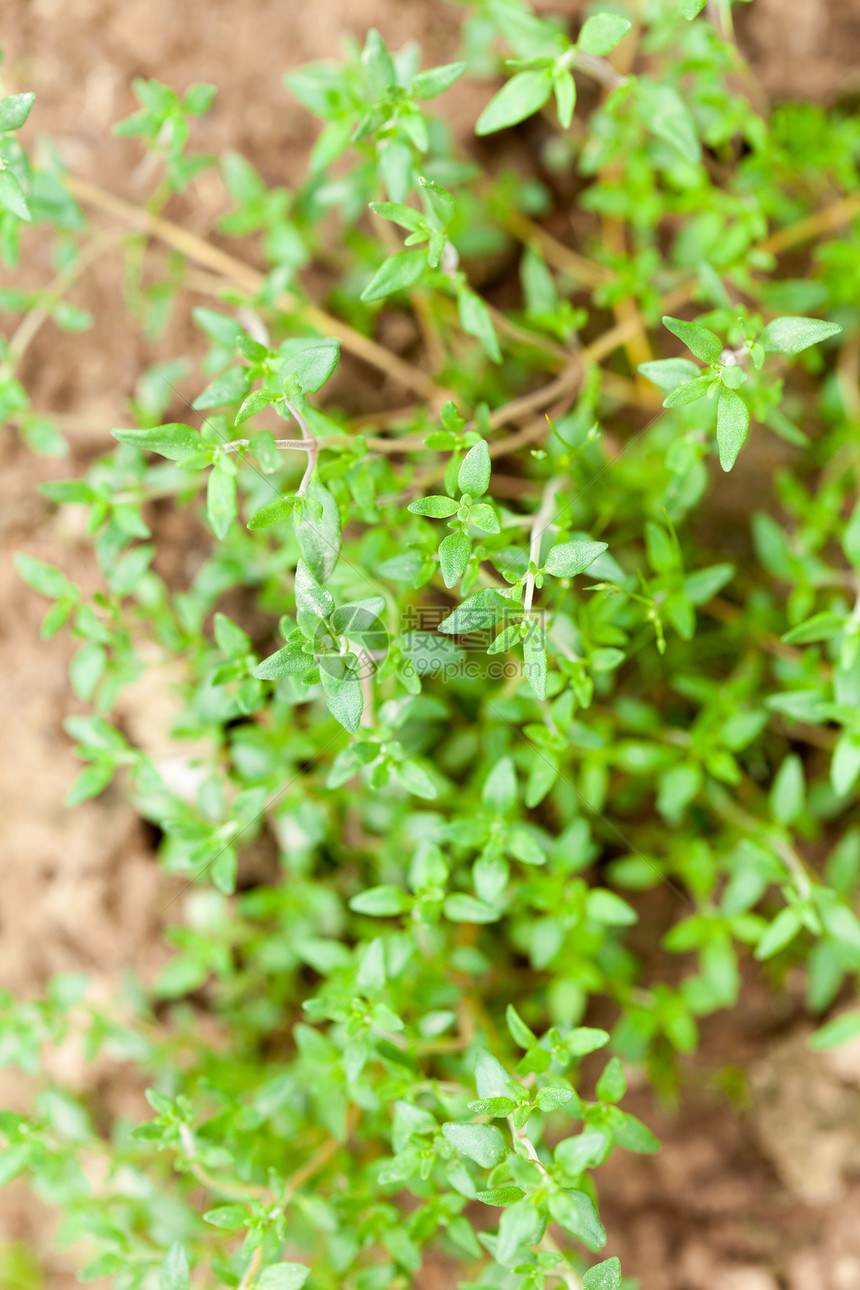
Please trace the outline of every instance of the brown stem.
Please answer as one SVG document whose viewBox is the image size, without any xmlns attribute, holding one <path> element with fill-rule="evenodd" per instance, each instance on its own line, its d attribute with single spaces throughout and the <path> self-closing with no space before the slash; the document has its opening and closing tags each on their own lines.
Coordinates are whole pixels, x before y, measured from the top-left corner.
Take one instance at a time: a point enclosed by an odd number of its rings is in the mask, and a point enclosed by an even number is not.
<svg viewBox="0 0 860 1290">
<path fill-rule="evenodd" d="M 41 301 L 24 316 L 9 342 L 9 348 L 14 367 L 16 367 L 43 324 L 50 316 L 52 311 L 74 283 L 98 258 L 117 243 L 119 239 L 116 234 L 96 236 L 87 248 L 80 253 L 76 260 L 59 273 L 54 280 L 41 294 Z"/>
<path fill-rule="evenodd" d="M 264 275 L 242 261 L 169 220 L 149 213 L 140 207 L 75 176 L 66 176 L 66 185 L 71 194 L 85 204 L 102 210 L 131 227 L 154 237 L 177 250 L 192 262 L 214 271 L 251 294 L 258 295 L 266 282 Z M 426 374 L 377 343 L 313 304 L 303 303 L 292 293 L 284 292 L 278 300 L 279 307 L 288 310 L 299 310 L 308 323 L 323 333 L 338 339 L 349 352 L 392 377 L 425 399 L 444 402 L 448 395 Z"/>
</svg>

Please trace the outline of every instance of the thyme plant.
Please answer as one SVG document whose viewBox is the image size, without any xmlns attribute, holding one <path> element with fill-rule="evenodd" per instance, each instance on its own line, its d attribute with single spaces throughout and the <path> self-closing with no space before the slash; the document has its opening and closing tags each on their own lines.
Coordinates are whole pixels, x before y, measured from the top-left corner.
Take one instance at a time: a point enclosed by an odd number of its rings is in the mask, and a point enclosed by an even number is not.
<svg viewBox="0 0 860 1290">
<path fill-rule="evenodd" d="M 51 504 L 83 508 L 102 582 L 95 594 L 23 551 L 21 577 L 49 603 L 42 634 L 75 637 L 70 686 L 90 712 L 65 721 L 83 764 L 68 805 L 114 790 L 128 795 L 158 835 L 169 959 L 157 979 L 121 986 L 109 1006 L 90 998 L 85 976 L 56 976 L 40 1000 L 0 998 L 0 1058 L 34 1077 L 32 1114 L 0 1114 L 0 1181 L 23 1175 L 62 1215 L 59 1238 L 80 1250 L 81 1276 L 126 1289 L 391 1290 L 420 1285 L 428 1256 L 463 1290 L 629 1287 L 599 1216 L 600 1165 L 612 1151 L 656 1152 L 652 1131 L 625 1109 L 625 1071 L 641 1070 L 667 1099 L 708 1015 L 734 1006 L 750 974 L 803 973 L 818 1048 L 860 1034 L 860 1008 L 827 1012 L 855 995 L 860 968 L 858 784 L 860 777 L 859 124 L 853 112 L 789 102 L 764 111 L 732 34 L 730 4 L 654 1 L 590 13 L 578 29 L 510 0 L 465 3 L 460 61 L 431 67 L 416 45 L 390 51 L 381 32 L 286 77 L 287 89 L 321 124 L 304 179 L 272 188 L 243 156 L 194 153 L 195 117 L 217 107 L 214 86 L 134 82 L 140 110 L 117 126 L 151 154 L 151 198 L 140 208 L 67 172 L 48 142 L 32 157 L 17 141 L 34 96 L 17 92 L 0 100 L 0 248 L 10 273 L 35 237 L 51 237 L 57 277 L 35 292 L 4 285 L 0 305 L 18 318 L 0 356 L 0 405 L 6 425 L 39 452 L 64 452 L 60 420 L 29 400 L 20 365 L 40 326 L 84 331 L 91 320 L 68 296 L 104 247 L 128 255 L 128 324 L 157 339 L 172 313 L 190 314 L 201 342 L 193 374 L 175 354 L 144 372 L 112 440 L 84 473 L 40 488 Z M 106 1122 L 97 1105 L 41 1071 L 43 1054 L 82 1035 L 91 1060 L 133 1066 L 152 1113 Z M 161 660 L 182 676 L 175 757 L 137 746 L 121 720 L 124 689 Z M 222 178 L 226 212 L 204 241 L 171 219 L 171 201 L 209 167 Z M 183 515 L 195 571 L 165 576 L 158 561 L 164 505 Z M 453 133 L 445 96 L 470 76 L 487 89 L 473 138 Z M 242 865 L 251 844 L 273 860 L 266 882 Z M 661 939 L 644 960 L 637 920 Z M 655 924 L 655 888 L 666 888 L 668 916 Z"/>
</svg>

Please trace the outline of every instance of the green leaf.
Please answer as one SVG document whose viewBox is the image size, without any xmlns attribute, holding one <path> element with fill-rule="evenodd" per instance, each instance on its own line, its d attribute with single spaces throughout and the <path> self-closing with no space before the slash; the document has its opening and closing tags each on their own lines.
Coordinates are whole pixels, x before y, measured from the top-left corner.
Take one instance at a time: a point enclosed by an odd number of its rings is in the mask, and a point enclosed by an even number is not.
<svg viewBox="0 0 860 1290">
<path fill-rule="evenodd" d="M 687 382 L 676 387 L 667 394 L 663 402 L 664 407 L 669 408 L 677 406 L 686 406 L 706 396 L 713 382 L 713 377 L 709 375 L 701 375 L 694 380 Z"/>
<path fill-rule="evenodd" d="M 699 605 L 704 604 L 711 599 L 731 580 L 735 573 L 735 567 L 727 562 L 696 571 L 685 578 L 683 585 L 683 595 L 692 605 Z"/>
<path fill-rule="evenodd" d="M 487 1205 L 505 1207 L 514 1203 L 523 1198 L 524 1193 L 518 1186 L 511 1185 L 477 1193 L 476 1199 Z"/>
<path fill-rule="evenodd" d="M 627 1150 L 639 1153 L 654 1154 L 660 1150 L 660 1142 L 647 1127 L 633 1115 L 625 1114 L 623 1122 L 621 1126 L 613 1130 L 614 1143 Z"/>
<path fill-rule="evenodd" d="M 856 1009 L 844 1013 L 830 1020 L 816 1031 L 809 1039 L 809 1046 L 816 1051 L 828 1051 L 839 1047 L 860 1035 L 860 1010 Z"/>
<path fill-rule="evenodd" d="M 332 626 L 336 632 L 369 649 L 383 649 L 387 644 L 387 635 L 379 617 L 385 610 L 386 602 L 382 596 L 371 596 L 358 601 L 350 602 L 337 608 L 332 616 Z"/>
<path fill-rule="evenodd" d="M 538 700 L 544 700 L 546 696 L 548 666 L 544 632 L 542 626 L 534 620 L 530 620 L 527 632 L 523 640 L 524 672 Z"/>
<path fill-rule="evenodd" d="M 190 1273 L 188 1259 L 183 1246 L 178 1242 L 174 1242 L 171 1246 L 161 1265 L 160 1272 L 160 1290 L 189 1290 L 190 1282 Z"/>
<path fill-rule="evenodd" d="M 4 1186 L 22 1173 L 30 1162 L 31 1150 L 29 1144 L 15 1144 L 6 1146 L 0 1156 L 0 1186 Z"/>
<path fill-rule="evenodd" d="M 294 675 L 304 675 L 314 664 L 313 658 L 294 645 L 288 645 L 264 660 L 254 668 L 253 676 L 261 680 L 278 680 L 284 677 Z"/>
<path fill-rule="evenodd" d="M 234 424 L 238 426 L 257 413 L 277 401 L 282 397 L 278 392 L 254 390 L 244 399 L 237 412 L 234 419 Z"/>
<path fill-rule="evenodd" d="M 497 533 L 501 532 L 499 521 L 493 508 L 489 504 L 477 503 L 471 507 L 469 515 L 469 522 L 477 528 L 485 532 Z"/>
<path fill-rule="evenodd" d="M 320 677 L 328 708 L 337 721 L 351 734 L 355 734 L 359 728 L 364 706 L 360 682 L 356 674 L 344 665 L 339 655 L 325 655 L 320 661 Z"/>
<path fill-rule="evenodd" d="M 360 893 L 349 901 L 349 906 L 353 911 L 371 916 L 384 917 L 392 916 L 405 912 L 409 907 L 411 902 L 407 894 L 400 888 L 391 884 L 386 884 L 370 888 Z"/>
<path fill-rule="evenodd" d="M 516 73 L 490 101 L 481 114 L 476 125 L 476 133 L 480 136 L 517 124 L 537 112 L 548 100 L 552 92 L 553 81 L 551 68 L 544 68 L 537 70 L 528 70 Z"/>
<path fill-rule="evenodd" d="M 219 345 L 227 347 L 232 350 L 242 333 L 241 325 L 234 319 L 218 312 L 204 307 L 197 307 L 192 310 L 193 318 L 202 331 Z"/>
<path fill-rule="evenodd" d="M 379 95 L 396 84 L 396 69 L 392 58 L 380 34 L 374 27 L 367 32 L 365 44 L 361 57 L 361 64 L 375 95 Z"/>
<path fill-rule="evenodd" d="M 459 508 L 459 503 L 453 499 L 442 495 L 433 495 L 411 502 L 407 508 L 410 513 L 435 518 L 447 518 L 456 513 Z"/>
<path fill-rule="evenodd" d="M 311 1269 L 304 1265 L 294 1262 L 271 1265 L 264 1269 L 254 1284 L 257 1290 L 301 1290 L 310 1275 Z"/>
<path fill-rule="evenodd" d="M 450 64 L 442 65 L 419 73 L 413 78 L 411 90 L 414 96 L 421 99 L 428 99 L 433 98 L 450 88 L 463 74 L 469 65 L 465 62 L 456 62 Z"/>
<path fill-rule="evenodd" d="M 96 797 L 106 788 L 113 778 L 114 770 L 113 766 L 101 763 L 96 763 L 85 768 L 75 780 L 66 796 L 65 800 L 66 806 L 75 806 L 86 800 Z"/>
<path fill-rule="evenodd" d="M 509 755 L 499 759 L 491 770 L 484 784 L 481 796 L 482 804 L 495 814 L 501 816 L 511 811 L 516 804 L 517 798 L 517 788 L 516 775 L 513 762 Z"/>
<path fill-rule="evenodd" d="M 91 699 L 106 669 L 108 658 L 106 650 L 100 644 L 90 641 L 83 645 L 74 657 L 69 668 L 70 681 L 77 696 L 86 701 Z"/>
<path fill-rule="evenodd" d="M 493 589 L 487 588 L 466 599 L 446 618 L 439 625 L 438 631 L 447 634 L 466 634 L 476 630 L 492 628 L 503 614 L 512 612 L 512 601 Z"/>
<path fill-rule="evenodd" d="M 111 431 L 113 437 L 123 443 L 129 444 L 144 450 L 154 452 L 173 461 L 179 461 L 190 455 L 208 450 L 209 446 L 196 430 L 187 425 L 179 423 L 171 423 L 147 429 L 115 429 Z"/>
<path fill-rule="evenodd" d="M 626 1090 L 626 1081 L 622 1065 L 618 1057 L 613 1057 L 607 1064 L 597 1082 L 595 1090 L 596 1096 L 600 1101 L 617 1102 L 622 1098 Z"/>
<path fill-rule="evenodd" d="M 316 582 L 304 561 L 300 560 L 297 565 L 294 586 L 294 590 L 300 626 L 304 634 L 310 638 L 315 638 L 318 621 L 327 619 L 334 610 L 334 603 L 330 594 Z M 306 631 L 302 624 L 302 619 L 306 616 L 309 621 L 309 630 Z"/>
<path fill-rule="evenodd" d="M 466 454 L 459 468 L 458 477 L 458 487 L 462 493 L 467 493 L 474 497 L 482 496 L 489 487 L 491 472 L 491 463 L 488 445 L 485 441 L 481 440 L 472 447 Z"/>
<path fill-rule="evenodd" d="M 248 520 L 247 526 L 249 530 L 255 530 L 273 526 L 289 518 L 293 511 L 295 503 L 295 496 L 283 498 L 278 498 L 259 509 Z"/>
<path fill-rule="evenodd" d="M 555 1087 L 544 1087 L 537 1092 L 536 1101 L 539 1108 L 545 1112 L 551 1112 L 567 1105 L 576 1097 L 575 1093 L 570 1089 Z"/>
<path fill-rule="evenodd" d="M 522 1020 L 512 1004 L 508 1004 L 506 1010 L 506 1024 L 513 1039 L 522 1049 L 528 1049 L 536 1045 L 537 1041 L 536 1036 Z"/>
<path fill-rule="evenodd" d="M 439 550 L 440 566 L 445 586 L 449 588 L 455 585 L 463 575 L 467 567 L 471 553 L 471 542 L 463 532 L 451 533 L 440 543 Z"/>
<path fill-rule="evenodd" d="M 394 139 L 389 139 L 384 149 L 378 153 L 378 170 L 385 189 L 394 203 L 403 203 L 414 184 L 414 170 L 412 149 L 407 143 Z"/>
<path fill-rule="evenodd" d="M 804 812 L 805 784 L 802 762 L 797 754 L 789 754 L 783 761 L 773 783 L 770 794 L 770 810 L 776 822 L 784 826 L 790 824 Z"/>
<path fill-rule="evenodd" d="M 572 47 L 565 31 L 556 23 L 535 17 L 528 8 L 510 0 L 489 0 L 488 9 L 496 24 L 518 56 L 529 59 L 540 57 L 556 57 L 568 51 Z"/>
<path fill-rule="evenodd" d="M 634 91 L 638 104 L 640 118 L 655 135 L 676 150 L 687 162 L 696 163 L 701 160 L 701 148 L 697 134 L 695 121 L 690 110 L 681 95 L 673 86 L 653 81 L 643 76 L 635 80 Z"/>
<path fill-rule="evenodd" d="M 608 543 L 577 540 L 560 543 L 550 549 L 546 562 L 546 572 L 558 577 L 573 577 L 585 571 L 608 547 Z"/>
<path fill-rule="evenodd" d="M 726 364 L 721 369 L 719 375 L 720 382 L 724 385 L 732 389 L 737 389 L 747 382 L 747 374 L 741 366 L 737 365 Z"/>
<path fill-rule="evenodd" d="M 801 644 L 814 643 L 829 640 L 838 634 L 844 627 L 846 623 L 846 615 L 832 612 L 822 612 L 808 619 L 786 633 L 780 638 L 785 642 L 791 644 Z"/>
<path fill-rule="evenodd" d="M 26 121 L 35 98 L 35 94 L 30 92 L 12 95 L 0 99 L 0 132 L 13 131 L 19 129 Z"/>
<path fill-rule="evenodd" d="M 659 387 L 667 391 L 672 391 L 677 387 L 701 376 L 701 370 L 689 360 L 682 358 L 672 358 L 670 359 L 649 361 L 638 365 L 637 371 Z"/>
<path fill-rule="evenodd" d="M 750 416 L 749 409 L 744 399 L 734 391 L 724 387 L 720 391 L 717 413 L 717 425 L 716 430 L 720 464 L 724 471 L 730 471 L 748 435 Z"/>
<path fill-rule="evenodd" d="M 461 493 L 467 493 L 473 497 L 481 497 L 490 485 L 490 451 L 484 439 L 471 447 L 461 463 L 456 481 Z"/>
<path fill-rule="evenodd" d="M 558 777 L 559 771 L 558 758 L 550 752 L 542 752 L 540 756 L 535 755 L 531 764 L 525 792 L 525 804 L 531 810 L 544 799 L 555 783 Z"/>
<path fill-rule="evenodd" d="M 840 325 L 822 320 L 797 316 L 786 316 L 773 320 L 765 328 L 759 341 L 767 352 L 777 352 L 793 356 L 805 349 L 841 333 L 843 329 Z"/>
<path fill-rule="evenodd" d="M 714 332 L 697 323 L 663 315 L 662 321 L 664 326 L 682 341 L 687 348 L 697 357 L 706 362 L 712 363 L 718 360 L 723 349 L 722 341 Z"/>
<path fill-rule="evenodd" d="M 586 1126 L 580 1134 L 564 1140 L 557 1145 L 554 1152 L 554 1158 L 556 1162 L 570 1179 L 576 1179 L 586 1169 L 601 1163 L 606 1157 L 610 1149 L 612 1140 L 607 1129 Z"/>
<path fill-rule="evenodd" d="M 450 192 L 442 186 L 422 176 L 418 176 L 417 181 L 420 192 L 443 229 L 447 228 L 456 215 L 456 204 Z M 433 263 L 438 263 L 438 259 L 434 258 Z"/>
<path fill-rule="evenodd" d="M 860 570 L 860 499 L 854 508 L 843 533 L 842 540 L 843 549 L 848 560 L 856 569 Z"/>
<path fill-rule="evenodd" d="M 475 1066 L 475 1082 L 477 1091 L 480 1098 L 489 1098 L 501 1096 L 509 1091 L 508 1087 L 510 1076 L 504 1066 L 487 1049 L 479 1049 L 476 1055 Z"/>
<path fill-rule="evenodd" d="M 21 220 L 30 221 L 31 217 L 27 201 L 18 180 L 11 170 L 7 169 L 0 169 L 0 207 L 8 211 Z"/>
<path fill-rule="evenodd" d="M 340 346 L 339 340 L 332 338 L 320 339 L 290 339 L 280 345 L 278 353 L 283 361 L 278 371 L 282 381 L 289 373 L 297 377 L 303 392 L 310 393 L 318 391 L 333 373 L 339 360 Z"/>
<path fill-rule="evenodd" d="M 831 765 L 831 783 L 834 793 L 841 797 L 847 795 L 853 788 L 860 774 L 860 734 L 847 730 L 840 735 L 836 744 Z"/>
<path fill-rule="evenodd" d="M 567 1038 L 566 1042 L 568 1049 L 575 1058 L 581 1057 L 606 1045 L 610 1039 L 609 1033 L 602 1029 L 593 1027 L 576 1027 Z"/>
<path fill-rule="evenodd" d="M 604 888 L 594 888 L 587 894 L 585 909 L 587 917 L 608 926 L 624 926 L 633 924 L 639 920 L 636 912 L 629 904 L 616 894 Z"/>
<path fill-rule="evenodd" d="M 630 29 L 631 25 L 630 21 L 613 13 L 603 12 L 588 18 L 582 27 L 576 43 L 581 50 L 594 55 L 602 56 L 608 54 L 623 38 Z"/>
<path fill-rule="evenodd" d="M 600 1249 L 606 1242 L 606 1234 L 590 1196 L 579 1190 L 556 1192 L 550 1199 L 549 1206 L 552 1217 L 564 1228 L 592 1250 Z"/>
<path fill-rule="evenodd" d="M 281 467 L 283 460 L 273 435 L 270 431 L 260 431 L 250 436 L 249 450 L 256 458 L 264 473 L 268 475 L 276 472 Z"/>
<path fill-rule="evenodd" d="M 576 83 L 570 71 L 565 71 L 559 75 L 555 76 L 553 85 L 559 122 L 562 128 L 568 130 L 571 124 L 576 103 Z"/>
<path fill-rule="evenodd" d="M 217 855 L 209 868 L 209 875 L 216 889 L 226 895 L 232 894 L 235 890 L 238 866 L 238 858 L 234 847 L 225 847 Z"/>
<path fill-rule="evenodd" d="M 502 358 L 495 330 L 486 303 L 476 292 L 464 287 L 458 291 L 457 296 L 460 325 L 465 332 L 479 340 L 483 348 L 493 362 L 501 363 Z"/>
<path fill-rule="evenodd" d="M 210 472 L 207 487 L 207 516 L 215 534 L 221 541 L 225 538 L 237 514 L 237 483 L 235 474 L 227 472 L 218 462 Z"/>
<path fill-rule="evenodd" d="M 619 1258 L 616 1256 L 595 1265 L 584 1272 L 582 1279 L 582 1290 L 622 1290 L 621 1266 Z M 685 10 L 691 7 L 690 0 L 682 0 Z M 692 0 L 701 8 L 706 0 Z M 685 12 L 685 16 L 691 17 L 696 15 Z"/>
<path fill-rule="evenodd" d="M 802 917 L 795 907 L 785 907 L 766 929 L 757 943 L 754 956 L 758 960 L 764 960 L 771 957 L 784 948 L 795 938 L 802 925 Z"/>
<path fill-rule="evenodd" d="M 426 219 L 421 212 L 401 203 L 393 202 L 372 202 L 368 204 L 371 211 L 413 232 L 424 230 L 427 225 Z"/>
<path fill-rule="evenodd" d="M 508 1152 L 502 1134 L 496 1126 L 475 1124 L 460 1124 L 448 1122 L 442 1125 L 442 1131 L 445 1138 L 454 1148 L 459 1155 L 473 1161 L 484 1168 L 491 1168 L 506 1156 Z"/>
<path fill-rule="evenodd" d="M 319 518 L 313 518 L 310 507 L 304 505 L 300 521 L 294 520 L 295 531 L 302 557 L 311 573 L 318 583 L 323 583 L 329 578 L 339 558 L 341 539 L 341 523 L 338 507 L 332 494 L 321 484 L 313 480 L 307 489 L 307 497 L 321 506 L 323 512 Z"/>
<path fill-rule="evenodd" d="M 543 1218 L 531 1200 L 527 1197 L 518 1201 L 504 1211 L 500 1219 L 496 1255 L 497 1261 L 504 1265 L 510 1265 L 516 1258 L 520 1248 L 531 1244 L 538 1240 L 544 1225 Z"/>
<path fill-rule="evenodd" d="M 236 1205 L 227 1205 L 218 1207 L 203 1214 L 203 1220 L 208 1223 L 223 1230 L 237 1231 L 250 1226 L 251 1216 L 243 1207 Z"/>
<path fill-rule="evenodd" d="M 216 642 L 220 650 L 229 658 L 242 658 L 251 651 L 251 641 L 246 632 L 235 624 L 227 616 L 217 611 L 214 616 L 214 630 Z"/>
<path fill-rule="evenodd" d="M 250 389 L 252 378 L 249 369 L 242 366 L 234 366 L 210 383 L 192 403 L 193 410 L 200 410 L 227 405 L 244 399 Z"/>
<path fill-rule="evenodd" d="M 500 916 L 498 911 L 476 898 L 465 893 L 452 893 L 445 899 L 444 906 L 445 917 L 450 921 L 455 922 L 482 924 L 498 921 Z"/>
<path fill-rule="evenodd" d="M 384 261 L 361 295 L 361 299 L 368 302 L 381 299 L 397 291 L 406 289 L 415 284 L 423 277 L 428 267 L 426 250 L 418 248 L 398 253 Z"/>
<path fill-rule="evenodd" d="M 58 568 L 23 553 L 15 553 L 14 560 L 19 574 L 30 587 L 42 594 L 53 599 L 66 597 L 78 599 L 77 589 Z"/>
<path fill-rule="evenodd" d="M 517 1104 L 508 1097 L 499 1097 L 479 1099 L 469 1104 L 469 1110 L 476 1114 L 493 1116 L 500 1118 L 504 1118 L 511 1114 L 516 1108 Z"/>
</svg>

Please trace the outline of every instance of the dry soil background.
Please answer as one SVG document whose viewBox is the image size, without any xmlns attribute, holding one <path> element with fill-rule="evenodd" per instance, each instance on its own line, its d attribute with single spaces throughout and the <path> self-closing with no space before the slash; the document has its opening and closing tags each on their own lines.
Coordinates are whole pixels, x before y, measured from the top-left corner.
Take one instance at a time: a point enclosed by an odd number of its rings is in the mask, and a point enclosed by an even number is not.
<svg viewBox="0 0 860 1290">
<path fill-rule="evenodd" d="M 72 646 L 63 635 L 45 643 L 37 635 L 44 602 L 20 585 L 10 554 L 23 549 L 93 583 L 96 577 L 82 534 L 41 499 L 35 488 L 44 479 L 69 477 L 106 444 L 141 371 L 158 357 L 126 323 L 118 301 L 119 271 L 105 258 L 72 297 L 96 316 L 94 331 L 69 337 L 45 326 L 29 352 L 23 373 L 37 407 L 64 415 L 73 431 L 74 457 L 64 462 L 35 458 L 9 429 L 0 432 L 0 837 L 4 867 L 0 887 L 0 987 L 36 994 L 52 971 L 84 970 L 108 993 L 127 964 L 149 977 L 160 960 L 156 915 L 158 876 L 145 833 L 119 795 L 110 792 L 70 813 L 61 803 L 77 768 L 61 723 L 77 707 L 65 674 Z M 645 1090 L 634 1091 L 629 1107 L 648 1121 L 666 1144 L 660 1157 L 611 1161 L 599 1177 L 614 1252 L 646 1290 L 849 1290 L 860 1286 L 860 1058 L 850 1051 L 828 1061 L 826 1079 L 811 1080 L 799 1011 L 790 996 L 778 1001 L 751 982 L 742 1013 L 709 1025 L 702 1052 L 688 1070 L 688 1098 L 678 1119 L 660 1113 Z M 146 193 L 136 143 L 112 138 L 109 127 L 132 110 L 131 78 L 155 76 L 182 89 L 191 81 L 211 80 L 220 87 L 214 111 L 198 128 L 196 146 L 213 152 L 230 145 L 246 154 L 271 184 L 289 185 L 300 173 L 315 129 L 281 85 L 285 69 L 336 52 L 342 34 L 378 26 L 391 46 L 419 39 L 431 63 L 453 57 L 461 10 L 440 0 L 195 0 L 5 0 L 0 17 L 6 91 L 36 90 L 37 102 L 26 137 L 52 133 L 74 172 L 135 200 Z M 828 100 L 860 89 L 860 0 L 757 0 L 738 9 L 741 40 L 768 95 Z M 15 1237 L 44 1250 L 49 1220 L 20 1188 L 0 1194 L 0 1241 Z M 218 190 L 205 175 L 172 212 L 197 232 L 210 230 Z M 727 1063 L 750 1069 L 748 1090 L 731 1103 L 710 1074 Z M 43 1251 L 47 1290 L 65 1290 L 72 1283 L 66 1255 Z M 443 104 L 454 120 L 473 119 L 482 95 L 472 104 L 461 89 Z M 132 728 L 154 701 L 148 692 L 129 699 L 125 716 Z M 12 1074 L 0 1071 L 0 1105 L 23 1095 Z M 437 1267 L 423 1284 L 426 1290 L 453 1290 L 454 1280 Z M 168 353 L 192 344 L 180 323 L 168 336 Z M 36 255 L 30 270 L 34 281 L 46 281 L 50 270 Z M 580 5 L 562 0 L 542 7 L 574 14 Z M 0 315 L 7 334 L 15 321 Z"/>
</svg>

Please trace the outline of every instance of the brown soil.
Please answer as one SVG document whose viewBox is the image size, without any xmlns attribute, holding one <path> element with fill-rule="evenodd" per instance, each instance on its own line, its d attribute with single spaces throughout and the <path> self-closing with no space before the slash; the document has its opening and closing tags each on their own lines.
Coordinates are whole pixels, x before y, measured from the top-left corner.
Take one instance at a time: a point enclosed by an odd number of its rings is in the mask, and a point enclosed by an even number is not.
<svg viewBox="0 0 860 1290">
<path fill-rule="evenodd" d="M 108 443 L 141 371 L 165 353 L 192 352 L 195 342 L 181 319 L 173 323 L 162 347 L 148 345 L 118 306 L 118 268 L 105 257 L 70 297 L 97 317 L 95 331 L 68 337 L 46 324 L 28 353 L 23 374 L 36 407 L 65 415 L 74 436 L 71 461 L 36 459 L 7 429 L 0 438 L 0 814 L 5 862 L 0 898 L 0 985 L 24 996 L 36 994 L 56 970 L 84 970 L 106 996 L 115 990 L 126 965 L 150 979 L 163 957 L 158 935 L 160 878 L 144 831 L 118 791 L 69 812 L 62 799 L 78 768 L 61 721 L 79 706 L 69 690 L 66 669 L 74 645 L 65 634 L 41 642 L 37 627 L 45 604 L 20 584 L 10 554 L 22 549 L 62 567 L 86 585 L 98 577 L 83 534 L 37 495 L 38 482 L 71 476 Z M 856 1223 L 860 1129 L 857 1051 L 817 1065 L 812 1079 L 800 1011 L 790 998 L 776 999 L 753 979 L 740 1012 L 707 1023 L 700 1055 L 686 1066 L 680 1112 L 661 1111 L 644 1089 L 632 1091 L 628 1106 L 650 1124 L 665 1144 L 659 1157 L 616 1157 L 598 1176 L 613 1252 L 647 1290 L 847 1290 L 860 1285 L 860 1224 Z M 134 200 L 147 189 L 136 142 L 111 137 L 110 125 L 133 110 L 130 79 L 154 76 L 182 89 L 192 81 L 211 80 L 220 87 L 214 111 L 199 126 L 195 143 L 209 152 L 232 146 L 250 158 L 269 183 L 289 185 L 302 171 L 314 129 L 280 84 L 285 69 L 334 52 L 343 34 L 378 26 L 392 46 L 418 39 L 436 63 L 453 57 L 461 10 L 437 0 L 319 0 L 300 8 L 290 0 L 209 0 L 6 0 L 0 24 L 6 91 L 36 89 L 39 107 L 27 129 L 28 141 L 51 132 L 72 170 Z M 857 92 L 860 0 L 758 0 L 737 14 L 741 39 L 768 93 L 827 101 Z M 8 1188 L 0 1217 L 0 1244 L 15 1238 L 32 1244 L 44 1266 L 46 1290 L 72 1286 L 70 1257 L 47 1247 L 51 1219 L 22 1189 Z M 218 208 L 218 185 L 204 174 L 171 213 L 195 231 L 208 232 Z M 454 91 L 444 103 L 453 121 L 475 118 L 475 88 Z M 22 1082 L 0 1071 L 0 1105 L 16 1104 L 25 1094 Z M 423 1290 L 453 1290 L 454 1280 L 443 1266 L 432 1268 Z M 151 707 L 152 693 L 137 693 L 124 714 L 130 723 Z M 42 283 L 51 275 L 37 249 L 26 271 Z M 536 7 L 575 14 L 579 0 L 561 0 Z M 92 1078 L 66 1054 L 65 1078 Z M 749 1081 L 727 1076 L 743 1067 Z"/>
</svg>

